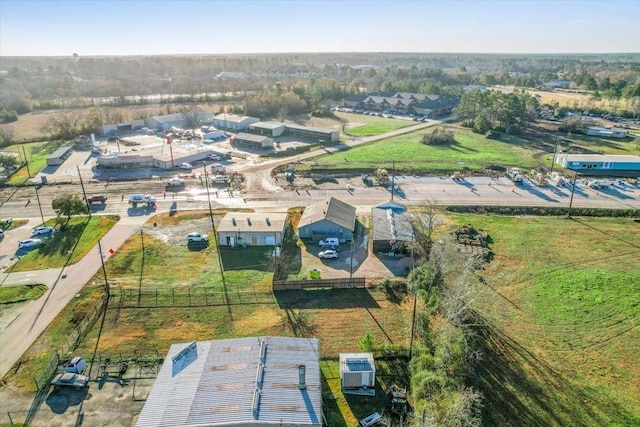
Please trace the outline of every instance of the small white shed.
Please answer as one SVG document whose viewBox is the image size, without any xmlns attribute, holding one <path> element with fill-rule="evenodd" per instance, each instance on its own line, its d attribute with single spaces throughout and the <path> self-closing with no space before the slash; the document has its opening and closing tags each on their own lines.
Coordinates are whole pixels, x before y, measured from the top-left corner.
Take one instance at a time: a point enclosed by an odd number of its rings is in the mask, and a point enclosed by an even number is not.
<svg viewBox="0 0 640 427">
<path fill-rule="evenodd" d="M 371 391 L 375 392 L 375 368 L 374 359 L 372 353 L 341 353 L 339 357 L 340 359 L 340 377 L 342 390 L 347 393 L 355 391 Z"/>
</svg>

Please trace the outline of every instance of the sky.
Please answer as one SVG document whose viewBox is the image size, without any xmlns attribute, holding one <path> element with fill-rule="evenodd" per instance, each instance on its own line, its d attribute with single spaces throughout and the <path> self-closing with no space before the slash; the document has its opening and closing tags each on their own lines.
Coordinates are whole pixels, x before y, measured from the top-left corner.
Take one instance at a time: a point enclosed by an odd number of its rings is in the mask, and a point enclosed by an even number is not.
<svg viewBox="0 0 640 427">
<path fill-rule="evenodd" d="M 318 0 L 276 1 L 176 1 L 172 0 L 138 1 L 58 1 L 0 0 L 0 56 L 52 56 L 141 55 L 315 52 L 552 53 L 597 53 L 640 52 L 640 1 L 543 1 L 403 1 L 337 1 Z"/>
</svg>

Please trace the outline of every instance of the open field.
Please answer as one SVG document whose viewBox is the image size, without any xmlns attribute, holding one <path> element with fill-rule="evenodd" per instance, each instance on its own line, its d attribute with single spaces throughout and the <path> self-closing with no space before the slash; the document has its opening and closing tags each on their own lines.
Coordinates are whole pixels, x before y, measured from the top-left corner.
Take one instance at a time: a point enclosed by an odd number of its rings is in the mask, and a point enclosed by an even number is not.
<svg viewBox="0 0 640 427">
<path fill-rule="evenodd" d="M 498 139 L 490 139 L 482 135 L 476 134 L 465 128 L 454 126 L 448 126 L 455 134 L 456 144 L 441 146 L 422 145 L 421 140 L 424 134 L 432 131 L 431 129 L 412 133 L 366 144 L 338 153 L 324 155 L 315 159 L 313 168 L 340 169 L 373 169 L 381 167 L 391 168 L 392 161 L 396 161 L 396 169 L 405 173 L 425 174 L 464 169 L 475 171 L 484 169 L 487 165 L 516 166 L 529 169 L 540 166 L 550 167 L 556 138 L 560 137 L 562 141 L 560 148 L 571 152 L 613 154 L 640 154 L 640 148 L 634 142 L 613 140 L 582 135 L 573 135 L 566 137 L 562 134 L 541 131 L 537 129 L 532 133 L 517 136 L 513 135 L 500 134 Z"/>
<path fill-rule="evenodd" d="M 640 267 L 640 247 L 630 236 L 640 234 L 640 224 L 629 220 L 584 218 L 578 219 L 455 215 L 457 223 L 470 223 L 487 231 L 491 236 L 495 259 L 482 273 L 488 286 L 480 308 L 491 326 L 483 331 L 485 357 L 472 381 L 485 395 L 484 419 L 487 425 L 637 425 L 640 421 Z"/>
<path fill-rule="evenodd" d="M 57 268 L 77 263 L 96 245 L 97 241 L 109 231 L 117 222 L 118 218 L 113 216 L 92 216 L 91 218 L 85 217 L 72 217 L 62 231 L 58 230 L 53 236 L 46 240 L 45 244 L 21 257 L 18 262 L 11 267 L 11 272 L 38 270 L 50 268 Z M 46 221 L 45 226 L 57 227 L 58 225 L 55 219 Z"/>
</svg>

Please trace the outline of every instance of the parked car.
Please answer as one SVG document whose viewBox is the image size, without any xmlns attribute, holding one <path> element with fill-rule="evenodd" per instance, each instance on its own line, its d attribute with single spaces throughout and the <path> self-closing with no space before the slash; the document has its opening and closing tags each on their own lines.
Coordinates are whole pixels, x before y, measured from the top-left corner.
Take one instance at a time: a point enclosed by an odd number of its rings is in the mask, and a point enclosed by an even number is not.
<svg viewBox="0 0 640 427">
<path fill-rule="evenodd" d="M 44 227 L 38 227 L 33 229 L 32 231 L 32 235 L 36 236 L 43 235 L 48 235 L 54 233 L 56 230 L 52 227 L 48 227 L 42 226 Z"/>
<path fill-rule="evenodd" d="M 194 167 L 189 163 L 185 162 L 181 163 L 180 163 L 179 167 L 183 169 L 187 169 L 190 170 Z"/>
<path fill-rule="evenodd" d="M 195 232 L 193 232 L 188 234 L 187 239 L 188 243 L 193 242 L 207 242 L 208 240 L 208 235 Z"/>
<path fill-rule="evenodd" d="M 226 167 L 223 165 L 219 163 L 215 163 L 211 165 L 211 169 L 212 173 L 222 173 L 226 172 Z"/>
<path fill-rule="evenodd" d="M 75 357 L 68 360 L 57 368 L 65 372 L 80 374 L 83 374 L 87 366 L 87 362 L 83 358 L 79 357 Z"/>
<path fill-rule="evenodd" d="M 222 157 L 216 154 L 209 154 L 208 157 L 211 160 L 218 161 L 222 160 Z"/>
<path fill-rule="evenodd" d="M 0 229 L 0 241 L 2 241 L 4 239 L 5 233 L 4 231 Z"/>
<path fill-rule="evenodd" d="M 99 203 L 103 204 L 106 203 L 107 199 L 107 197 L 103 195 L 94 195 L 89 197 L 85 200 L 90 204 L 95 203 Z"/>
<path fill-rule="evenodd" d="M 332 245 L 338 246 L 339 245 L 339 241 L 338 238 L 333 237 L 329 237 L 324 239 L 319 242 L 319 246 Z"/>
<path fill-rule="evenodd" d="M 81 389 L 87 386 L 89 381 L 89 377 L 79 374 L 67 372 L 56 375 L 52 381 L 51 380 L 51 385 L 53 385 L 57 388 L 62 386 L 73 387 L 77 389 Z"/>
<path fill-rule="evenodd" d="M 325 250 L 318 253 L 319 258 L 328 259 L 334 259 L 338 258 L 338 252 L 334 250 Z"/>
<path fill-rule="evenodd" d="M 322 245 L 320 248 L 321 251 L 329 250 L 333 250 L 337 252 L 339 252 L 339 246 L 335 245 Z"/>
<path fill-rule="evenodd" d="M 18 249 L 32 249 L 42 245 L 43 241 L 41 239 L 33 238 L 32 239 L 28 239 L 19 241 L 18 245 Z"/>
<path fill-rule="evenodd" d="M 211 181 L 214 183 L 227 183 L 231 180 L 230 179 L 227 175 L 217 175 L 213 177 L 212 176 Z"/>
<path fill-rule="evenodd" d="M 185 180 L 181 178 L 176 177 L 168 179 L 165 183 L 167 187 L 168 186 L 181 186 L 185 185 Z"/>
</svg>

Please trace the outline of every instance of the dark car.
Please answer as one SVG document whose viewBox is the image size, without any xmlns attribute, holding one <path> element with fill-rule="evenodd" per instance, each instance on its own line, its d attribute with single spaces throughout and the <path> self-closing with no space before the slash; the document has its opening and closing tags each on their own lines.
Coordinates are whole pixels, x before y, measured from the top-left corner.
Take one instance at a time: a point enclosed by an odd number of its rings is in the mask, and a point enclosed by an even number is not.
<svg viewBox="0 0 640 427">
<path fill-rule="evenodd" d="M 338 252 L 340 251 L 338 246 L 334 245 L 321 245 L 320 248 L 321 251 L 330 250 L 332 250 Z"/>
<path fill-rule="evenodd" d="M 106 203 L 107 199 L 107 197 L 103 195 L 92 195 L 94 196 L 87 197 L 86 201 L 90 204 L 95 203 L 99 203 L 103 204 Z"/>
</svg>

